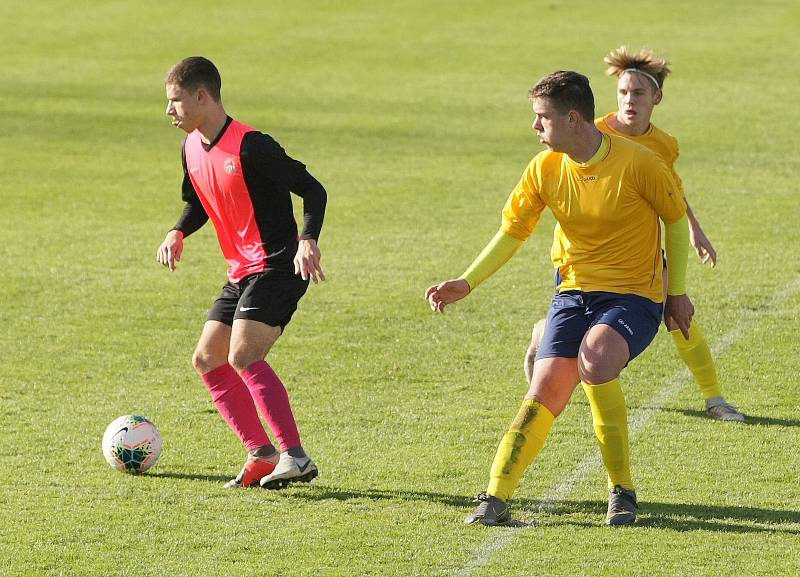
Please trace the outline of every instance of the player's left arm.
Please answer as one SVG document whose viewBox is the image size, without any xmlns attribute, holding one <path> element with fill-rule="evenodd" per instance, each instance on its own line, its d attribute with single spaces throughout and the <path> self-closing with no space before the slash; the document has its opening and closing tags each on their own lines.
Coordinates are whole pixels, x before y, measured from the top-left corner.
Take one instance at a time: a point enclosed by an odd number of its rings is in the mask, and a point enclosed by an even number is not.
<svg viewBox="0 0 800 577">
<path fill-rule="evenodd" d="M 667 322 L 679 328 L 688 341 L 689 329 L 695 308 L 686 293 L 686 272 L 688 261 L 689 237 L 687 211 L 687 205 L 679 186 L 664 163 L 654 155 L 644 158 L 638 166 L 640 181 L 639 186 L 643 197 L 652 205 L 659 217 L 664 223 L 668 279 L 667 296 L 664 306 L 664 317 Z"/>
<path fill-rule="evenodd" d="M 703 264 L 710 263 L 713 269 L 716 263 L 717 254 L 715 249 L 704 232 L 699 222 L 693 212 L 687 200 L 686 205 L 689 227 L 689 238 L 691 245 Z M 675 169 L 675 165 L 680 155 L 679 146 L 677 140 L 670 136 L 669 140 L 668 152 L 661 158 L 665 158 L 671 174 L 681 193 L 685 196 L 684 188 L 682 180 L 680 176 Z"/>
<path fill-rule="evenodd" d="M 318 245 L 327 205 L 327 192 L 320 182 L 310 174 L 303 163 L 290 157 L 276 141 L 267 135 L 259 134 L 256 141 L 256 153 L 262 165 L 268 170 L 270 178 L 282 184 L 292 192 L 303 199 L 304 222 L 298 243 L 298 247 L 294 260 L 295 274 L 299 274 L 305 280 L 311 279 L 315 283 L 326 279 L 321 266 L 321 252 Z"/>
<path fill-rule="evenodd" d="M 291 159 L 295 164 L 296 171 L 292 174 L 293 178 L 289 183 L 289 189 L 303 199 L 304 224 L 298 243 L 298 249 L 294 259 L 295 274 L 300 274 L 304 280 L 311 279 L 315 284 L 326 279 L 321 266 L 321 253 L 317 243 L 320 235 L 325 213 L 327 201 L 327 193 L 323 186 L 307 171 L 303 164 Z"/>
<path fill-rule="evenodd" d="M 689 228 L 689 238 L 691 245 L 703 264 L 710 263 L 711 267 L 715 267 L 717 256 L 716 250 L 706 235 L 687 201 L 687 213 Z"/>
<path fill-rule="evenodd" d="M 694 312 L 694 307 L 686 292 L 686 272 L 688 261 L 689 238 L 688 231 L 688 221 L 686 213 L 676 220 L 670 223 L 665 221 L 665 245 L 666 257 L 668 265 L 667 269 L 668 283 L 666 300 L 664 304 L 664 316 L 668 326 L 677 326 L 688 341 L 689 337 L 689 329 Z"/>
<path fill-rule="evenodd" d="M 189 177 L 184 154 L 182 149 L 182 161 L 184 173 L 181 196 L 185 203 L 183 211 L 177 223 L 167 234 L 157 250 L 156 261 L 174 271 L 182 256 L 185 238 L 203 226 L 209 218 Z"/>
</svg>

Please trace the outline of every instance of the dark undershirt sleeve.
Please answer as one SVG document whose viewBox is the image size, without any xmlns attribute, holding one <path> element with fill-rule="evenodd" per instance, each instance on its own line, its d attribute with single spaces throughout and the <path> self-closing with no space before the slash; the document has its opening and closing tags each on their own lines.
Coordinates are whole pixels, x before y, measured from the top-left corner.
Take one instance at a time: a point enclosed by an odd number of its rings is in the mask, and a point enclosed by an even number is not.
<svg viewBox="0 0 800 577">
<path fill-rule="evenodd" d="M 199 199 L 187 172 L 185 158 L 182 151 L 182 159 L 184 171 L 184 176 L 182 184 L 182 199 L 185 203 L 184 209 L 178 221 L 172 230 L 177 230 L 182 232 L 185 238 L 203 226 L 208 221 L 208 216 Z"/>
<path fill-rule="evenodd" d="M 283 148 L 271 137 L 262 133 L 254 132 L 247 135 L 246 145 L 255 162 L 254 166 L 268 178 L 286 187 L 292 192 L 303 199 L 304 225 L 299 238 L 318 240 L 321 233 L 327 201 L 327 194 L 324 188 L 307 170 L 304 164 L 288 156 Z"/>
</svg>

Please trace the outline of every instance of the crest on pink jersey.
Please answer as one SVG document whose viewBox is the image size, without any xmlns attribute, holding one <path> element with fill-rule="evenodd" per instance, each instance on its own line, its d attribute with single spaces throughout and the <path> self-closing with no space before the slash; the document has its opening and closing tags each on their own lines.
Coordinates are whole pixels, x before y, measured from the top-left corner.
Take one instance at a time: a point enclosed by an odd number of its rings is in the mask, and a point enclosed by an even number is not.
<svg viewBox="0 0 800 577">
<path fill-rule="evenodd" d="M 223 168 L 227 174 L 232 175 L 236 173 L 237 169 L 236 162 L 234 158 L 229 158 L 224 161 Z"/>
</svg>

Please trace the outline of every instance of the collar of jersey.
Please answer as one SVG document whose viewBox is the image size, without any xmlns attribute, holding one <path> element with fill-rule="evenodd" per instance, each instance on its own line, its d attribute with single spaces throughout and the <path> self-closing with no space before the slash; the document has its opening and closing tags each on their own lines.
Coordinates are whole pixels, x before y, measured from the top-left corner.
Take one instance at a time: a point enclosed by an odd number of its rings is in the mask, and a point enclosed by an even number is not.
<svg viewBox="0 0 800 577">
<path fill-rule="evenodd" d="M 209 152 L 221 139 L 225 133 L 232 122 L 233 118 L 227 115 L 227 119 L 224 125 L 217 135 L 215 136 L 214 140 L 207 144 L 201 141 L 202 146 L 206 152 Z"/>
<path fill-rule="evenodd" d="M 601 132 L 601 142 L 596 152 L 589 160 L 584 163 L 579 163 L 568 157 L 571 162 L 579 167 L 584 168 L 592 167 L 597 164 L 605 158 L 610 148 L 610 137 L 607 135 Z"/>
</svg>

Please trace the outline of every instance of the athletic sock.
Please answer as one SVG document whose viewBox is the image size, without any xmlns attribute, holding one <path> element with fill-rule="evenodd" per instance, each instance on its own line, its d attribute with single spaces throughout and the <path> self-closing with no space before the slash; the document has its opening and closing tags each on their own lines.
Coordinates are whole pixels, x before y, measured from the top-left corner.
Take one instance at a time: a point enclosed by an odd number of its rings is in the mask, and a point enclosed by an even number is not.
<svg viewBox="0 0 800 577">
<path fill-rule="evenodd" d="M 260 412 L 267 422 L 280 446 L 283 451 L 301 446 L 300 438 L 296 423 L 292 413 L 287 392 L 284 386 L 269 364 L 264 360 L 253 363 L 241 372 L 241 377 Z"/>
<path fill-rule="evenodd" d="M 307 455 L 302 447 L 294 447 L 287 449 L 287 453 L 292 457 L 301 461 L 308 458 Z"/>
<path fill-rule="evenodd" d="M 505 501 L 509 500 L 517 488 L 525 470 L 542 448 L 555 418 L 549 409 L 536 400 L 525 400 L 506 434 L 502 437 L 491 467 L 490 480 L 486 493 Z"/>
<path fill-rule="evenodd" d="M 682 359 L 692 373 L 705 399 L 722 396 L 721 390 L 718 383 L 714 361 L 708 344 L 698 324 L 693 319 L 689 331 L 689 339 L 685 340 L 679 328 L 670 333 Z"/>
<path fill-rule="evenodd" d="M 279 454 L 275 447 L 271 444 L 269 445 L 260 447 L 257 449 L 249 452 L 249 456 L 253 458 L 260 459 L 264 459 L 268 460 L 274 457 L 278 458 Z"/>
<path fill-rule="evenodd" d="M 248 451 L 253 451 L 261 447 L 272 445 L 260 420 L 251 395 L 238 373 L 229 364 L 225 364 L 202 375 L 201 378 L 209 389 L 213 402 L 224 419 L 241 440 Z"/>
<path fill-rule="evenodd" d="M 582 383 L 583 388 L 588 398 L 592 414 L 595 433 L 599 443 L 602 456 L 608 475 L 608 483 L 609 489 L 619 485 L 626 489 L 634 490 L 634 486 L 631 479 L 627 416 L 625 401 L 619 377 L 606 383 L 594 385 Z"/>
</svg>

